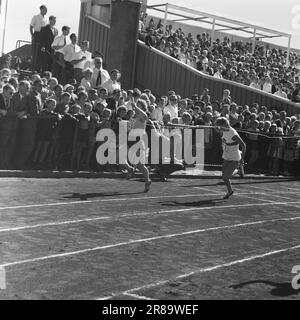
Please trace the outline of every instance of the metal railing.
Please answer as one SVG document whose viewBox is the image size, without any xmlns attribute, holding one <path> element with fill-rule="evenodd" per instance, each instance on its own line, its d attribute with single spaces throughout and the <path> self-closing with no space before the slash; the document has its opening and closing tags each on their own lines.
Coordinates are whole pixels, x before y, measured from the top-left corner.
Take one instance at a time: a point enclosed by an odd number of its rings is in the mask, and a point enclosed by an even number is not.
<svg viewBox="0 0 300 320">
<path fill-rule="evenodd" d="M 16 45 L 16 49 L 20 48 L 21 47 L 21 43 L 27 44 L 31 44 L 31 42 L 30 41 L 22 40 L 17 40 Z"/>
</svg>

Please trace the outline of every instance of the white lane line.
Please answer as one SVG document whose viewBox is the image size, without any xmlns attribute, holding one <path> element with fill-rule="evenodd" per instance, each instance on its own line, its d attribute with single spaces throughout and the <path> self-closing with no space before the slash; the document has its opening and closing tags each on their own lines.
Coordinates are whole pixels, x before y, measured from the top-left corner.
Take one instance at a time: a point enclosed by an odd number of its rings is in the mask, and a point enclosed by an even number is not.
<svg viewBox="0 0 300 320">
<path fill-rule="evenodd" d="M 81 254 L 87 253 L 119 247 L 126 246 L 134 244 L 139 243 L 149 242 L 164 239 L 168 239 L 201 233 L 212 231 L 226 230 L 243 227 L 256 225 L 268 223 L 272 223 L 282 221 L 292 221 L 299 220 L 300 216 L 296 216 L 298 217 L 283 218 L 264 220 L 256 221 L 252 222 L 229 225 L 194 230 L 180 233 L 170 234 L 159 236 L 128 241 L 104 246 L 101 246 L 74 251 L 66 253 L 57 254 L 45 256 L 29 259 L 6 263 L 1 264 L 0 267 L 4 268 L 12 266 L 21 265 L 29 263 L 43 261 L 58 258 L 73 256 Z"/>
<path fill-rule="evenodd" d="M 254 255 L 237 260 L 232 261 L 227 263 L 216 265 L 211 267 L 203 268 L 196 270 L 192 272 L 183 274 L 173 278 L 152 283 L 142 286 L 131 289 L 124 291 L 127 293 L 134 293 L 134 292 L 143 290 L 164 285 L 177 280 L 182 279 L 195 275 L 212 271 L 224 268 L 233 266 L 239 264 L 252 261 L 257 259 L 261 259 L 270 256 L 289 251 L 296 250 L 300 249 L 300 245 L 295 246 L 272 251 L 267 252 L 263 254 Z M 120 296 L 124 294 L 124 292 L 122 292 L 118 294 L 113 295 L 116 296 Z"/>
<path fill-rule="evenodd" d="M 258 201 L 256 200 L 264 201 L 268 203 L 273 203 L 273 201 L 265 199 L 259 199 L 243 194 L 234 194 L 234 195 L 247 198 L 253 200 Z M 291 200 L 290 198 L 289 200 Z"/>
<path fill-rule="evenodd" d="M 293 201 L 295 199 L 289 198 L 291 197 L 286 197 L 279 195 L 273 193 L 274 191 L 274 190 L 266 188 L 264 188 L 256 186 L 249 185 L 248 187 L 249 187 L 262 191 L 268 195 L 271 196 L 278 198 L 281 198 L 287 200 Z M 273 194 L 268 194 L 268 192 L 273 192 L 271 193 Z"/>
<path fill-rule="evenodd" d="M 194 189 L 202 190 L 208 192 L 213 193 L 213 195 L 216 194 L 218 194 L 219 196 L 220 192 L 218 191 L 212 190 L 207 188 L 201 187 L 194 187 Z"/>
<path fill-rule="evenodd" d="M 95 299 L 100 301 L 103 300 L 109 300 L 115 297 L 115 295 L 110 295 L 112 296 L 106 296 L 101 298 Z"/>
<path fill-rule="evenodd" d="M 55 226 L 65 225 L 72 224 L 76 224 L 84 222 L 90 222 L 102 220 L 109 220 L 114 218 L 110 216 L 102 216 L 104 217 L 90 218 L 75 220 L 71 220 L 59 222 L 55 222 L 47 223 L 32 225 L 21 226 L 17 227 L 7 228 L 0 229 L 0 233 L 7 232 L 19 231 L 23 230 L 40 228 L 44 227 Z M 117 216 L 116 219 L 120 217 L 122 216 Z M 133 215 L 127 215 L 130 216 L 135 216 Z"/>
<path fill-rule="evenodd" d="M 101 220 L 105 221 L 110 220 L 117 220 L 123 218 L 129 218 L 133 217 L 157 215 L 161 214 L 178 213 L 202 210 L 222 209 L 235 208 L 233 209 L 240 208 L 256 206 L 261 206 L 266 205 L 261 203 L 253 203 L 255 204 L 230 205 L 222 206 L 200 207 L 194 207 L 186 209 L 178 209 L 157 211 L 145 212 L 140 212 L 129 214 L 124 214 L 113 216 L 105 216 L 101 217 L 89 218 L 74 220 L 69 220 L 60 222 L 40 223 L 42 224 L 19 226 L 18 227 L 4 228 L 0 229 L 0 233 L 9 232 L 20 231 L 24 230 L 41 228 L 46 227 L 66 225 L 73 224 L 77 224 L 85 222 L 101 221 Z M 284 203 L 274 202 L 270 200 L 265 200 L 259 199 L 261 201 L 266 201 L 272 205 L 286 205 L 295 206 L 287 202 Z M 238 193 L 235 195 L 245 197 L 246 195 L 251 194 L 255 195 L 257 193 Z M 258 199 L 249 197 L 254 200 L 258 200 Z"/>
<path fill-rule="evenodd" d="M 141 296 L 136 294 L 124 292 L 123 296 L 124 295 L 128 296 L 141 300 L 156 300 L 158 299 L 153 299 L 145 296 Z"/>
<path fill-rule="evenodd" d="M 107 202 L 124 201 L 128 201 L 149 200 L 153 199 L 172 198 L 186 198 L 191 197 L 206 196 L 210 196 L 213 194 L 209 193 L 211 194 L 198 194 L 176 195 L 169 195 L 171 196 L 164 195 L 148 197 L 123 198 L 102 199 L 94 200 L 87 200 L 67 202 L 58 202 L 52 203 L 36 204 L 26 205 L 16 206 L 4 207 L 0 207 L 0 211 L 3 210 L 16 209 L 37 208 L 47 206 L 62 206 L 66 205 L 83 204 L 92 203 Z"/>
<path fill-rule="evenodd" d="M 16 209 L 14 210 L 21 209 L 34 208 L 57 206 L 61 206 L 79 204 L 81 205 L 89 203 L 113 202 L 118 201 L 135 201 L 159 199 L 176 198 L 185 198 L 194 197 L 207 196 L 224 195 L 224 193 L 214 194 L 211 193 L 213 191 L 208 189 L 210 193 L 208 193 L 210 194 L 197 194 L 175 195 L 164 195 L 148 197 L 123 198 L 100 199 L 96 200 L 85 200 L 77 201 L 63 202 L 59 202 L 39 204 L 34 204 L 15 206 L 0 207 L 0 211 L 7 210 Z M 291 192 L 285 191 L 287 192 L 281 192 L 279 193 L 294 194 L 300 194 L 300 190 L 299 192 Z M 259 193 L 254 193 L 254 192 L 250 194 L 262 194 L 261 192 Z"/>
<path fill-rule="evenodd" d="M 299 193 L 300 191 L 300 186 L 299 184 L 299 188 L 295 188 L 287 187 L 289 191 L 290 190 L 295 191 Z"/>
</svg>

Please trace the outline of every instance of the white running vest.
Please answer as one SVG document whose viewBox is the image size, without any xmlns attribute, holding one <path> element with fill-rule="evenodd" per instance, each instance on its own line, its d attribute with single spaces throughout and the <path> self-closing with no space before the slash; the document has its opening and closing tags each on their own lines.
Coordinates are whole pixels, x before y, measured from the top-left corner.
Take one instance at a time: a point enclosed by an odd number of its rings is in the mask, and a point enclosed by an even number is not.
<svg viewBox="0 0 300 320">
<path fill-rule="evenodd" d="M 224 131 L 223 134 L 222 138 L 223 146 L 223 159 L 229 161 L 240 161 L 241 159 L 241 152 L 239 149 L 239 145 L 235 145 L 231 146 L 226 145 L 226 143 L 231 143 L 235 142 L 231 139 L 236 135 L 239 136 L 236 130 L 230 127 L 229 130 L 230 131 Z"/>
</svg>

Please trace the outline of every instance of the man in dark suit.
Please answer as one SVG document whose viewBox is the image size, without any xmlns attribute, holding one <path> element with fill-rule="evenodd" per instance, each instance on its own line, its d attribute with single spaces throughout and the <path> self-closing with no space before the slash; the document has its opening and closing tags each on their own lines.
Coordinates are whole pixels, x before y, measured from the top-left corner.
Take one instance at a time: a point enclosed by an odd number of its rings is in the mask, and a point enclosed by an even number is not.
<svg viewBox="0 0 300 320">
<path fill-rule="evenodd" d="M 7 111 L 10 107 L 11 99 L 15 92 L 15 90 L 13 86 L 9 84 L 6 84 L 3 88 L 3 92 L 4 93 L 0 94 L 0 117 L 5 116 L 6 116 L 7 112 Z"/>
<path fill-rule="evenodd" d="M 42 27 L 46 26 L 47 22 L 46 15 L 48 10 L 46 6 L 42 5 L 40 8 L 40 14 L 34 16 L 31 21 L 30 26 L 30 32 L 32 39 L 32 69 L 36 71 L 40 69 L 40 47 L 39 38 L 40 32 Z"/>
<path fill-rule="evenodd" d="M 7 141 L 10 135 L 9 129 L 10 129 L 9 123 L 7 121 L 8 113 L 11 107 L 11 102 L 12 98 L 15 93 L 15 90 L 13 86 L 9 84 L 8 84 L 4 86 L 2 95 L 1 93 L 0 96 L 0 168 L 2 169 L 6 169 L 5 159 L 6 153 Z"/>
<path fill-rule="evenodd" d="M 116 88 L 113 92 L 113 96 L 107 99 L 106 100 L 107 104 L 107 108 L 109 109 L 115 114 L 117 113 L 117 109 L 118 109 L 119 102 L 121 95 L 121 90 L 117 89 Z"/>
<path fill-rule="evenodd" d="M 26 169 L 30 168 L 30 157 L 34 149 L 35 145 L 35 138 L 38 121 L 37 115 L 38 116 L 42 108 L 41 95 L 42 88 L 43 88 L 41 80 L 35 80 L 32 89 L 28 95 L 26 99 L 25 109 L 27 115 L 20 120 L 20 125 L 18 137 L 18 147 L 15 149 L 17 150 L 15 158 L 16 162 L 16 169 Z"/>
<path fill-rule="evenodd" d="M 41 70 L 42 72 L 47 71 L 51 71 L 52 69 L 52 60 L 53 50 L 51 46 L 53 42 L 55 37 L 58 35 L 58 31 L 55 27 L 56 21 L 56 17 L 50 15 L 49 19 L 49 23 L 47 26 L 43 27 L 42 28 L 39 34 L 39 41 L 41 48 Z"/>
</svg>

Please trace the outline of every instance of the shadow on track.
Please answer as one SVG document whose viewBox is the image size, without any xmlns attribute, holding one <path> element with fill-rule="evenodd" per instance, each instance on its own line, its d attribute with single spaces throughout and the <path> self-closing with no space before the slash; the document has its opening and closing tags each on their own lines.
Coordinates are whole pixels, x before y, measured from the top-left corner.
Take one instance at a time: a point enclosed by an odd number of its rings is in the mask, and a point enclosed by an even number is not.
<svg viewBox="0 0 300 320">
<path fill-rule="evenodd" d="M 274 179 L 275 180 L 270 180 L 254 181 L 238 182 L 234 182 L 236 181 L 232 180 L 232 185 L 244 185 L 259 184 L 272 183 L 285 182 L 298 181 L 295 179 L 296 180 L 289 179 L 285 180 L 281 179 L 280 180 Z M 201 188 L 202 187 L 211 187 L 220 185 L 224 185 L 224 182 L 221 181 L 214 184 L 203 184 L 187 185 L 183 185 L 180 187 L 186 188 L 190 188 L 197 187 Z"/>
<path fill-rule="evenodd" d="M 221 198 L 218 199 L 202 200 L 190 202 L 183 202 L 173 201 L 165 202 L 161 202 L 159 203 L 163 206 L 174 207 L 182 206 L 191 207 L 195 207 L 212 206 L 216 205 L 225 201 Z"/>
<path fill-rule="evenodd" d="M 143 190 L 139 192 L 130 192 L 126 193 L 112 192 L 91 193 L 82 194 L 80 193 L 62 194 L 65 196 L 62 198 L 67 199 L 79 199 L 83 201 L 85 201 L 89 199 L 90 198 L 98 198 L 105 197 L 118 196 L 135 195 L 140 194 L 144 194 Z"/>
<path fill-rule="evenodd" d="M 245 286 L 253 284 L 263 284 L 274 287 L 270 290 L 270 294 L 274 296 L 281 297 L 287 297 L 292 295 L 296 295 L 300 294 L 300 289 L 297 290 L 293 289 L 291 283 L 288 282 L 284 283 L 278 283 L 270 281 L 264 280 L 254 280 L 230 286 L 229 288 L 238 289 L 242 288 Z"/>
</svg>

